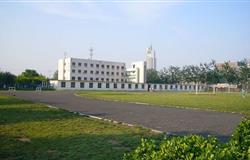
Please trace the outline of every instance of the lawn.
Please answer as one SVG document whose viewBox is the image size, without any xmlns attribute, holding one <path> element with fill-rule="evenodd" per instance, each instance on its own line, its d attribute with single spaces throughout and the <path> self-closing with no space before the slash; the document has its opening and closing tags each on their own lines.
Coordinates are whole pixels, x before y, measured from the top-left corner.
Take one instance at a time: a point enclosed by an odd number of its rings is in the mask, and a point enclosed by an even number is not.
<svg viewBox="0 0 250 160">
<path fill-rule="evenodd" d="M 196 96 L 194 93 L 174 92 L 124 92 L 102 91 L 83 91 L 76 94 L 85 97 L 104 100 L 112 100 L 126 102 L 134 102 L 144 103 L 163 106 L 164 107 L 172 107 L 195 108 L 220 111 L 231 112 L 235 112 L 244 114 L 249 117 L 250 115 L 250 95 L 244 98 L 238 93 L 219 93 L 215 94 L 205 93 L 200 93 Z"/>
<path fill-rule="evenodd" d="M 162 135 L 150 132 L 151 131 L 137 127 L 131 127 L 119 124 L 115 124 L 78 115 L 58 109 L 49 108 L 42 104 L 33 103 L 2 95 L 0 95 L 0 159 L 58 159 L 69 159 L 108 160 L 121 159 L 123 154 L 135 148 L 139 144 L 142 137 L 146 137 L 156 139 L 160 138 Z"/>
</svg>

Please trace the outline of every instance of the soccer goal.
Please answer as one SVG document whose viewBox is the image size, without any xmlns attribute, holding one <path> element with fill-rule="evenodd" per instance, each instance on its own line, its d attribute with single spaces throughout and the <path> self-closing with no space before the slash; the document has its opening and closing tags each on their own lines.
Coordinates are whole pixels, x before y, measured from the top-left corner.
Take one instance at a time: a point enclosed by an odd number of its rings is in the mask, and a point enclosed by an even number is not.
<svg viewBox="0 0 250 160">
<path fill-rule="evenodd" d="M 16 87 L 10 87 L 9 86 L 8 91 L 13 92 L 17 91 L 16 90 Z"/>
</svg>

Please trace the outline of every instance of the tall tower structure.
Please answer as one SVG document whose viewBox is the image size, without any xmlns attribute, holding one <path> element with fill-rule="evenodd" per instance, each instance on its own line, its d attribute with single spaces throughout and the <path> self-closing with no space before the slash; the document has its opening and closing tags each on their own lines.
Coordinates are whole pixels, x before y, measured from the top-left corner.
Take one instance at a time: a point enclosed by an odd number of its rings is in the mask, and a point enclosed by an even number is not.
<svg viewBox="0 0 250 160">
<path fill-rule="evenodd" d="M 148 69 L 152 69 L 156 70 L 156 52 L 157 51 L 153 50 L 152 45 L 150 47 L 146 49 L 146 60 L 147 66 L 146 64 L 147 68 Z"/>
</svg>

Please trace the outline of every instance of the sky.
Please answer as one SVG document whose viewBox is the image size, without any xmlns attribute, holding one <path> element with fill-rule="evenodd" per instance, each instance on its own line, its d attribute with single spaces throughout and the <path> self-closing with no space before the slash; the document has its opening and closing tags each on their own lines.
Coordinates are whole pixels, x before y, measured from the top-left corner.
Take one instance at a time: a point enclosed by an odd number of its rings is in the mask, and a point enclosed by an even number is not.
<svg viewBox="0 0 250 160">
<path fill-rule="evenodd" d="M 104 1 L 47 1 L 6 1 L 0 0 L 0 71 L 8 71 L 15 74 L 19 74 L 26 69 L 35 69 L 40 73 L 45 75 L 51 77 L 57 69 L 57 63 L 58 59 L 63 58 L 65 52 L 68 57 L 85 58 L 89 58 L 89 49 L 91 46 L 94 50 L 93 59 L 125 62 L 128 68 L 131 62 L 145 60 L 146 48 L 152 45 L 156 51 L 157 65 L 158 70 L 171 65 L 180 66 L 210 62 L 212 59 L 218 62 L 242 60 L 244 58 L 250 58 L 250 1 Z"/>
</svg>

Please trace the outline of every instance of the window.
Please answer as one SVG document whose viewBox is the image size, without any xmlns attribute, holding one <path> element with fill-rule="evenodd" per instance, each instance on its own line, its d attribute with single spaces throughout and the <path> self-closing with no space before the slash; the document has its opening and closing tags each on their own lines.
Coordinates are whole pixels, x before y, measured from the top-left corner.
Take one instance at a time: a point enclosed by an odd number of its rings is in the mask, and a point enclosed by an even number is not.
<svg viewBox="0 0 250 160">
<path fill-rule="evenodd" d="M 87 63 L 84 63 L 84 67 L 87 67 L 88 66 Z"/>
<path fill-rule="evenodd" d="M 101 81 L 104 81 L 104 78 L 101 78 Z"/>
<path fill-rule="evenodd" d="M 95 66 L 93 65 L 95 64 L 90 64 L 91 67 Z"/>
<path fill-rule="evenodd" d="M 99 81 L 99 78 L 96 78 L 96 81 Z"/>
<path fill-rule="evenodd" d="M 97 70 L 95 74 L 99 74 L 99 70 L 98 72 Z"/>
<path fill-rule="evenodd" d="M 170 87 L 171 91 L 173 88 L 172 84 Z"/>
<path fill-rule="evenodd" d="M 93 74 L 94 72 L 95 71 L 90 71 L 90 74 Z"/>
<path fill-rule="evenodd" d="M 109 88 L 109 83 L 106 83 L 106 88 Z"/>
<path fill-rule="evenodd" d="M 135 84 L 135 89 L 138 89 L 138 84 Z"/>
<path fill-rule="evenodd" d="M 105 67 L 108 69 L 111 67 L 108 65 Z"/>
<path fill-rule="evenodd" d="M 96 68 L 99 68 L 99 64 L 96 64 Z"/>
<path fill-rule="evenodd" d="M 182 84 L 181 86 L 180 84 L 180 90 L 184 89 L 183 88 Z"/>
<path fill-rule="evenodd" d="M 75 66 L 75 62 L 72 62 L 72 65 Z"/>
<path fill-rule="evenodd" d="M 78 70 L 78 73 L 81 73 L 81 70 Z"/>
<path fill-rule="evenodd" d="M 114 75 L 114 72 L 111 72 L 111 75 Z"/>
<path fill-rule="evenodd" d="M 179 88 L 178 87 L 178 85 L 175 85 L 175 89 Z"/>
<path fill-rule="evenodd" d="M 155 90 L 156 88 L 157 90 L 157 85 L 156 84 L 153 86 Z"/>
<path fill-rule="evenodd" d="M 84 73 L 87 74 L 87 70 L 84 70 Z"/>
<path fill-rule="evenodd" d="M 61 87 L 64 88 L 66 87 L 66 82 L 61 82 Z"/>
<path fill-rule="evenodd" d="M 93 88 L 93 83 L 89 83 L 89 88 Z"/>
<path fill-rule="evenodd" d="M 107 75 L 109 75 L 109 72 L 106 72 Z"/>
<path fill-rule="evenodd" d="M 79 82 L 81 79 L 81 77 L 78 77 Z"/>
<path fill-rule="evenodd" d="M 191 91 L 192 86 L 190 84 L 189 88 Z"/>
<path fill-rule="evenodd" d="M 111 81 L 114 82 L 114 79 L 112 77 Z"/>
<path fill-rule="evenodd" d="M 119 82 L 119 79 L 116 79 L 116 82 Z"/>
<path fill-rule="evenodd" d="M 121 79 L 121 82 L 124 82 L 124 79 Z"/>
<path fill-rule="evenodd" d="M 165 89 L 167 89 L 167 85 L 165 85 Z"/>
<path fill-rule="evenodd" d="M 81 63 L 78 63 L 78 66 L 81 66 Z"/>
<path fill-rule="evenodd" d="M 124 66 L 122 66 L 121 69 L 124 69 Z"/>
<path fill-rule="evenodd" d="M 101 71 L 102 76 L 104 73 L 104 71 Z"/>
<path fill-rule="evenodd" d="M 75 73 L 75 69 L 72 69 L 72 73 Z"/>
<path fill-rule="evenodd" d="M 121 84 L 121 88 L 124 89 L 125 88 L 125 84 Z"/>
<path fill-rule="evenodd" d="M 185 90 L 187 90 L 187 86 L 185 84 Z"/>
<path fill-rule="evenodd" d="M 162 89 L 162 85 L 158 86 L 161 88 L 159 89 Z"/>
<path fill-rule="evenodd" d="M 113 88 L 117 88 L 117 84 L 115 82 L 113 85 Z"/>
<path fill-rule="evenodd" d="M 98 88 L 102 88 L 102 83 L 98 83 Z"/>
<path fill-rule="evenodd" d="M 141 87 L 143 90 L 145 88 L 144 84 L 142 84 Z"/>
<path fill-rule="evenodd" d="M 114 67 L 116 66 L 112 65 L 112 69 L 116 68 Z"/>
<path fill-rule="evenodd" d="M 71 82 L 71 88 L 75 88 L 75 82 Z"/>
<path fill-rule="evenodd" d="M 118 66 L 115 68 L 119 69 L 121 67 Z"/>
<path fill-rule="evenodd" d="M 101 65 L 102 68 L 104 68 L 104 65 Z"/>
<path fill-rule="evenodd" d="M 80 84 L 80 88 L 84 88 L 84 82 L 81 82 Z"/>
<path fill-rule="evenodd" d="M 128 88 L 131 89 L 132 87 L 132 85 L 130 84 L 128 84 Z"/>
<path fill-rule="evenodd" d="M 84 77 L 84 80 L 87 80 L 87 77 Z"/>
<path fill-rule="evenodd" d="M 135 68 L 135 65 L 133 65 L 133 68 Z"/>
<path fill-rule="evenodd" d="M 122 76 L 124 76 L 124 73 L 121 73 Z"/>
<path fill-rule="evenodd" d="M 106 81 L 109 81 L 109 78 L 106 78 Z"/>
<path fill-rule="evenodd" d="M 119 72 L 116 72 L 116 75 L 119 75 Z"/>
<path fill-rule="evenodd" d="M 75 77 L 73 75 L 72 80 L 75 80 Z"/>
<path fill-rule="evenodd" d="M 90 81 L 93 81 L 93 78 L 91 76 Z"/>
</svg>

